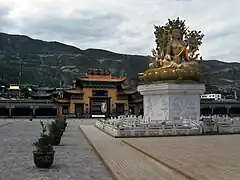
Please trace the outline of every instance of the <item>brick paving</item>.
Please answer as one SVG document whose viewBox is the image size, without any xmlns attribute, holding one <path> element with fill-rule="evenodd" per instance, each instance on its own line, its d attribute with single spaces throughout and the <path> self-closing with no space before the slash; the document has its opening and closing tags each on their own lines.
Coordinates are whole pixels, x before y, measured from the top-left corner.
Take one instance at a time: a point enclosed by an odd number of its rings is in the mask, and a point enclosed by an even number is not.
<svg viewBox="0 0 240 180">
<path fill-rule="evenodd" d="M 96 155 L 89 144 L 87 142 L 83 135 L 79 130 L 79 124 L 81 121 L 74 120 L 69 120 L 68 127 L 62 138 L 62 141 L 60 146 L 55 147 L 56 153 L 54 163 L 51 169 L 39 169 L 34 166 L 32 151 L 34 148 L 31 144 L 39 137 L 40 131 L 40 124 L 38 119 L 31 122 L 28 120 L 0 120 L 0 176 L 0 180 L 55 180 L 59 179 L 64 180 L 108 180 L 112 179 L 110 175 L 102 163 Z M 14 123 L 2 126 L 1 125 L 7 122 L 12 122 Z"/>
<path fill-rule="evenodd" d="M 185 173 L 194 178 L 198 180 L 236 180 L 240 179 L 240 143 L 239 141 L 240 135 L 217 135 L 215 136 L 205 136 L 183 137 L 176 137 L 154 138 L 146 138 L 124 139 L 124 141 L 164 163 Z"/>
<path fill-rule="evenodd" d="M 162 164 L 150 158 L 144 154 L 127 145 L 122 143 L 121 139 L 117 139 L 113 138 L 105 133 L 96 128 L 92 126 L 86 125 L 80 125 L 81 128 L 86 136 L 95 148 L 102 158 L 107 166 L 112 172 L 115 178 L 121 180 L 184 180 L 189 179 L 174 171 L 168 168 Z"/>
</svg>

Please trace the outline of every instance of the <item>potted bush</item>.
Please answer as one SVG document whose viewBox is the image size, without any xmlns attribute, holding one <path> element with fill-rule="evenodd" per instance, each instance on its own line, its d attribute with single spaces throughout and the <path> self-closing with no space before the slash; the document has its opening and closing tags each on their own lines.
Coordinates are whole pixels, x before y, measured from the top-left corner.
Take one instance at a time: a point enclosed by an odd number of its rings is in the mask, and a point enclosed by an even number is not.
<svg viewBox="0 0 240 180">
<path fill-rule="evenodd" d="M 58 117 L 55 119 L 56 123 L 58 123 L 62 130 L 63 131 L 65 131 L 67 126 L 66 117 Z"/>
<path fill-rule="evenodd" d="M 62 134 L 63 136 L 63 131 L 60 123 L 59 123 L 55 120 L 56 121 L 52 121 L 48 126 L 48 129 L 50 134 L 51 140 L 51 144 L 54 145 L 59 145 L 61 140 Z"/>
<path fill-rule="evenodd" d="M 50 135 L 46 133 L 47 131 L 46 125 L 44 125 L 42 121 L 40 123 L 42 127 L 42 131 L 40 135 L 40 138 L 35 142 L 33 144 L 36 148 L 37 149 L 33 151 L 33 156 L 35 165 L 40 168 L 49 168 L 53 164 L 55 151 L 54 150 L 52 145 L 51 144 L 51 139 Z"/>
</svg>

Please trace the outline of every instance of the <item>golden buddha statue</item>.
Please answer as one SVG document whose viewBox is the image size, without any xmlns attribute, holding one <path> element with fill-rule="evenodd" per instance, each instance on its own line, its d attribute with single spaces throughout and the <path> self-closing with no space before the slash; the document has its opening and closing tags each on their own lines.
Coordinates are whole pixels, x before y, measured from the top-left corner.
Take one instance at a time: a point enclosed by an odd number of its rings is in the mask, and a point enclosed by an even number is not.
<svg viewBox="0 0 240 180">
<path fill-rule="evenodd" d="M 200 55 L 195 53 L 201 44 L 202 39 L 204 35 L 199 31 L 189 31 L 185 26 L 185 21 L 180 20 L 178 18 L 175 20 L 168 20 L 168 23 L 164 26 L 155 26 L 155 31 L 154 33 L 156 37 L 157 48 L 152 51 L 151 61 L 149 64 L 149 69 L 143 73 L 139 73 L 140 80 L 146 83 L 149 83 L 163 81 L 177 80 L 200 81 L 202 73 L 198 63 L 196 59 Z"/>
<path fill-rule="evenodd" d="M 171 60 L 177 64 L 181 64 L 184 61 L 188 59 L 189 62 L 189 59 L 188 54 L 186 52 L 186 45 L 183 40 L 182 37 L 181 30 L 179 29 L 173 29 L 171 32 L 171 39 L 167 46 L 166 50 L 166 54 L 165 58 Z"/>
</svg>

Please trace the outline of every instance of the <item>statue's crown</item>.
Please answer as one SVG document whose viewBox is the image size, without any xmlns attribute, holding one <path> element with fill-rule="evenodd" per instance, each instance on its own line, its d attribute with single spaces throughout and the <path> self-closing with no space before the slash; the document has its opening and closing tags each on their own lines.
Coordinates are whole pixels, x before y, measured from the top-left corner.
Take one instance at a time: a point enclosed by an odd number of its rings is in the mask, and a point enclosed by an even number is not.
<svg viewBox="0 0 240 180">
<path fill-rule="evenodd" d="M 167 22 L 166 26 L 170 31 L 174 29 L 178 29 L 183 32 L 184 32 L 188 29 L 185 27 L 185 21 L 179 19 L 179 17 L 176 19 L 172 20 L 168 19 L 168 24 Z"/>
</svg>

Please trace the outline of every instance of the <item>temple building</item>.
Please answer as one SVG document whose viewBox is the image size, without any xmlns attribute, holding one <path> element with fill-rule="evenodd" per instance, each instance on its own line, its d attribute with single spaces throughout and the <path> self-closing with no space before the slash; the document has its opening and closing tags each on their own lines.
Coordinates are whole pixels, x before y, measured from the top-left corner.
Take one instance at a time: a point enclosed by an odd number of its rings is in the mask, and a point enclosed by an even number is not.
<svg viewBox="0 0 240 180">
<path fill-rule="evenodd" d="M 75 79 L 74 88 L 66 90 L 64 90 L 61 98 L 55 99 L 58 105 L 58 115 L 68 115 L 71 117 L 101 117 L 105 116 L 101 111 L 101 103 L 106 101 L 107 105 L 107 110 L 108 114 L 113 116 L 116 115 L 121 115 L 128 114 L 130 110 L 129 109 L 129 99 L 135 91 L 131 90 L 124 90 L 122 85 L 127 78 L 117 78 L 112 76 L 112 73 L 106 70 L 96 69 L 89 69 L 85 76 L 80 78 Z"/>
<path fill-rule="evenodd" d="M 9 87 L 7 89 L 7 93 L 9 98 L 19 98 L 21 94 L 20 92 L 20 88 L 19 85 L 11 85 L 13 84 L 9 85 Z"/>
<path fill-rule="evenodd" d="M 56 89 L 57 88 L 43 87 L 32 86 L 24 88 L 24 90 L 23 90 L 25 98 L 30 99 L 46 99 L 50 100 L 54 98 L 58 97 L 59 93 Z"/>
</svg>

